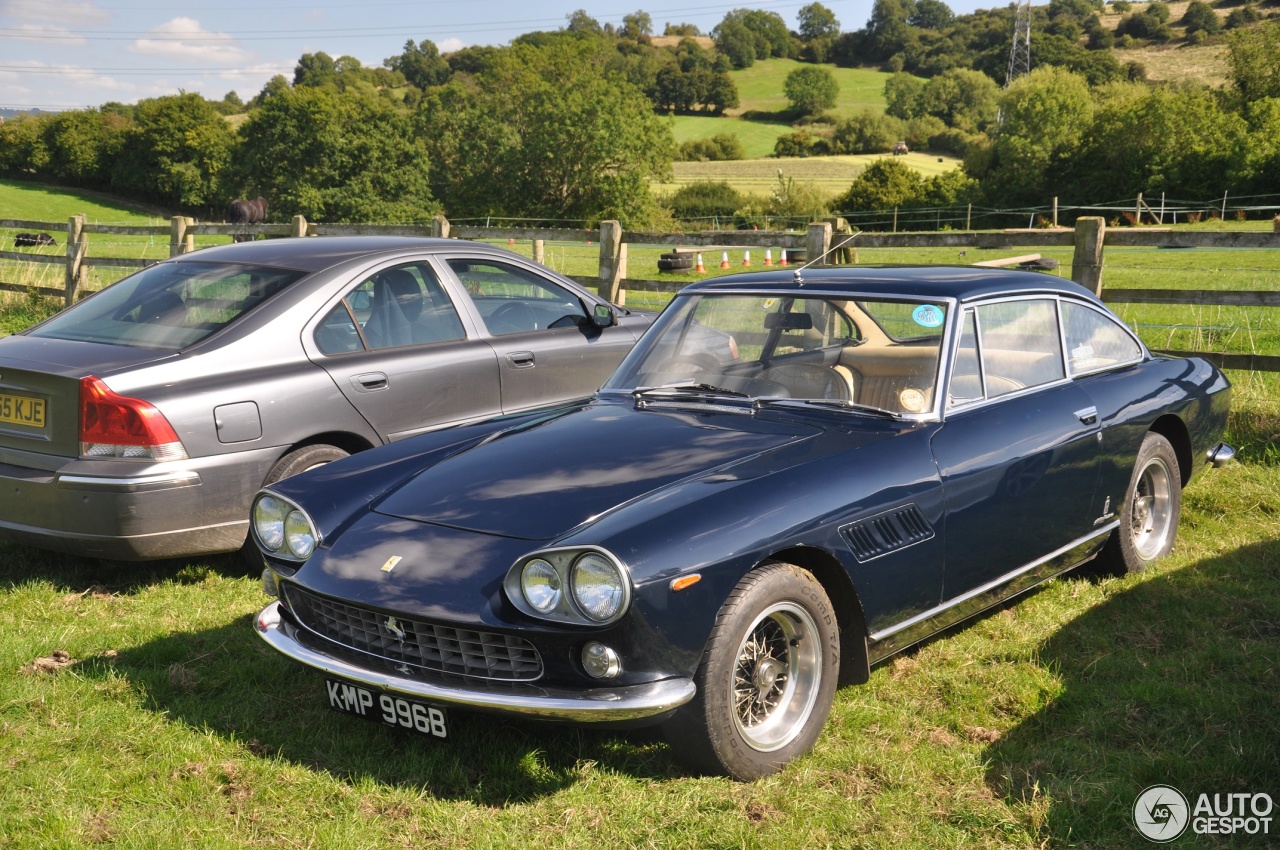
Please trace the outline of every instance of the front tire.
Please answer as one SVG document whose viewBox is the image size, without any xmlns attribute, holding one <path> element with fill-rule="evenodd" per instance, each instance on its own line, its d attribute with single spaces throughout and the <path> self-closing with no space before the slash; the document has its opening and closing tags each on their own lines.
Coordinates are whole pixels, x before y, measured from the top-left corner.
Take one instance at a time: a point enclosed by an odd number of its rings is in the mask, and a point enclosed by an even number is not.
<svg viewBox="0 0 1280 850">
<path fill-rule="evenodd" d="M 791 564 L 771 562 L 748 574 L 735 588 L 720 611 L 696 676 L 697 696 L 664 725 L 665 734 L 678 758 L 697 771 L 749 781 L 774 772 L 811 748 L 824 727 L 833 702 L 839 667 L 840 639 L 833 608 L 823 588 L 810 573 Z"/>
<path fill-rule="evenodd" d="M 1120 516 L 1120 524 L 1098 558 L 1108 572 L 1119 575 L 1145 571 L 1148 565 L 1169 553 L 1174 545 L 1181 507 L 1181 475 L 1176 453 L 1167 439 L 1158 433 L 1148 432 L 1142 441 Z"/>
</svg>

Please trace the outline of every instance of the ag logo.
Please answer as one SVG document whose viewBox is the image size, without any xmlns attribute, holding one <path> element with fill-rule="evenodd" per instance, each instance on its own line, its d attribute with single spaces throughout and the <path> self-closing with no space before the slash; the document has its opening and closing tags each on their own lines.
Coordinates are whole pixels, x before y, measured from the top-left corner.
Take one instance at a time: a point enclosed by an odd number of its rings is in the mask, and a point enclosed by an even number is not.
<svg viewBox="0 0 1280 850">
<path fill-rule="evenodd" d="M 1133 808 L 1133 821 L 1138 830 L 1145 838 L 1158 843 L 1170 842 L 1181 836 L 1187 828 L 1190 817 L 1188 802 L 1181 792 L 1171 786 L 1155 785 L 1146 789 L 1138 796 Z"/>
</svg>

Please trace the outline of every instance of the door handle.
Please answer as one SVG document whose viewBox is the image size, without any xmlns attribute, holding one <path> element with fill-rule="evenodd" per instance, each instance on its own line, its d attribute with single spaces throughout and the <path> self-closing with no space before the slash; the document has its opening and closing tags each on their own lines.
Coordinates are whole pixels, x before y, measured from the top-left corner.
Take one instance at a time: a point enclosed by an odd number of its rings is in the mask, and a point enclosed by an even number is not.
<svg viewBox="0 0 1280 850">
<path fill-rule="evenodd" d="M 1088 425 L 1095 424 L 1098 419 L 1098 413 L 1095 405 L 1075 411 L 1075 414 L 1081 422 Z"/>
<path fill-rule="evenodd" d="M 519 351 L 506 354 L 506 358 L 513 367 L 518 369 L 527 368 L 531 368 L 535 366 L 535 358 L 533 352 L 529 351 Z"/>
<path fill-rule="evenodd" d="M 380 372 L 358 374 L 350 379 L 358 391 L 375 391 L 385 389 L 389 386 L 387 374 Z"/>
</svg>

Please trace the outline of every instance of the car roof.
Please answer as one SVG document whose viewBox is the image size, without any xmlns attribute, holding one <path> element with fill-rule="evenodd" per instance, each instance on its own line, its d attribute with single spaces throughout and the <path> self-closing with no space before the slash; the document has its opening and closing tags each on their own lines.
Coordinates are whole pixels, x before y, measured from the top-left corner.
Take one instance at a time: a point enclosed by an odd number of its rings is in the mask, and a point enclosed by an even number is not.
<svg viewBox="0 0 1280 850">
<path fill-rule="evenodd" d="M 483 243 L 437 238 L 403 236 L 332 236 L 328 237 L 300 237 L 259 240 L 215 246 L 182 255 L 173 259 L 252 264 L 314 272 L 351 260 L 378 254 L 411 251 L 461 250 L 470 253 L 491 253 L 496 256 L 513 257 L 518 256 L 504 249 Z"/>
<path fill-rule="evenodd" d="M 855 296 L 861 294 L 900 294 L 908 298 L 930 300 L 953 299 L 959 301 L 1021 293 L 1049 293 L 1069 295 L 1100 303 L 1093 293 L 1075 282 L 1044 273 L 962 266 L 829 266 L 741 273 L 697 282 L 681 290 L 681 294 L 689 294 L 739 290 L 796 294 L 808 291 Z"/>
</svg>

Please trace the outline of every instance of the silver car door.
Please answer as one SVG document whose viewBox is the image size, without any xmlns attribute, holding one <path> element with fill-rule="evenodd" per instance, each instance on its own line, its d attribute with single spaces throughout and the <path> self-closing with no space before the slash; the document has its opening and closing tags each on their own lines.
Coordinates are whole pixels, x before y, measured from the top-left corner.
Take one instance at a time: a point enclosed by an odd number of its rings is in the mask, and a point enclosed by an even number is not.
<svg viewBox="0 0 1280 850">
<path fill-rule="evenodd" d="M 382 268 L 355 284 L 311 329 L 315 362 L 327 372 L 344 395 L 385 440 L 392 441 L 421 432 L 501 413 L 499 362 L 491 346 L 468 331 L 453 302 L 438 279 L 430 263 L 424 260 Z"/>
<path fill-rule="evenodd" d="M 558 281 L 520 264 L 486 257 L 450 256 L 446 262 L 487 330 L 488 341 L 496 355 L 501 377 L 503 412 L 513 412 L 555 402 L 588 396 L 600 387 L 634 345 L 635 337 L 629 329 L 617 325 L 601 328 L 593 322 L 590 312 L 596 303 Z"/>
</svg>

